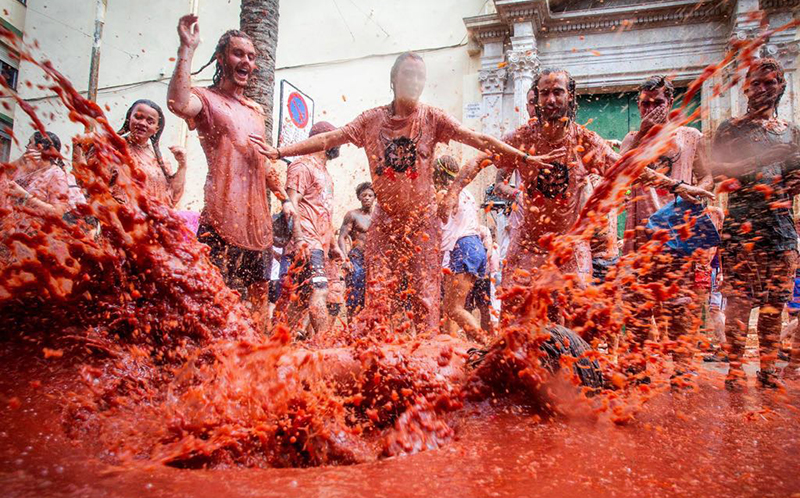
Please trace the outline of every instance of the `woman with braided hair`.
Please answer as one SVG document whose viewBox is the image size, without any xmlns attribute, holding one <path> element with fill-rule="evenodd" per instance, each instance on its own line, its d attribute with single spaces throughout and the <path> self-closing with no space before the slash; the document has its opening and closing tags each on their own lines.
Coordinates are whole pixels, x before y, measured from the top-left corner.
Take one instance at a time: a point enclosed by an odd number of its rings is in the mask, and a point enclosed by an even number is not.
<svg viewBox="0 0 800 498">
<path fill-rule="evenodd" d="M 173 175 L 168 163 L 163 159 L 160 149 L 160 139 L 165 126 L 165 118 L 162 109 L 155 103 L 149 100 L 143 99 L 137 101 L 128 109 L 124 123 L 118 133 L 126 139 L 131 156 L 135 159 L 139 168 L 145 175 L 145 192 L 151 196 L 170 207 L 174 207 L 180 199 L 184 191 L 186 172 L 186 154 L 184 148 L 173 145 L 170 149 L 178 164 L 178 169 Z"/>
</svg>

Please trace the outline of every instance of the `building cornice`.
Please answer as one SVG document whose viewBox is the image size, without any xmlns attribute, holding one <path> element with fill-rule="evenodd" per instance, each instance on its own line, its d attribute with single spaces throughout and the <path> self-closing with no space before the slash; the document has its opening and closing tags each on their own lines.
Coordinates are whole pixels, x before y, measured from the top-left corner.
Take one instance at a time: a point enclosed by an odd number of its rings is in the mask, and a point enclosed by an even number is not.
<svg viewBox="0 0 800 498">
<path fill-rule="evenodd" d="M 475 40 L 481 44 L 489 40 L 505 40 L 510 36 L 511 30 L 505 22 L 504 22 L 497 13 L 491 14 L 464 18 L 465 25 L 470 36 Z"/>
<path fill-rule="evenodd" d="M 797 7 L 800 7 L 800 0 L 760 0 L 760 8 L 764 10 L 786 10 Z"/>
<path fill-rule="evenodd" d="M 465 18 L 464 22 L 471 37 L 480 43 L 487 38 L 495 39 L 505 33 L 511 33 L 514 22 L 527 21 L 533 22 L 538 36 L 565 34 L 577 34 L 618 29 L 642 29 L 660 26 L 712 21 L 725 19 L 730 13 L 730 3 L 717 0 L 671 0 L 657 3 L 611 7 L 560 13 L 551 13 L 546 0 L 494 0 L 497 13 Z M 776 4 L 793 4 L 800 0 L 762 0 Z"/>
</svg>

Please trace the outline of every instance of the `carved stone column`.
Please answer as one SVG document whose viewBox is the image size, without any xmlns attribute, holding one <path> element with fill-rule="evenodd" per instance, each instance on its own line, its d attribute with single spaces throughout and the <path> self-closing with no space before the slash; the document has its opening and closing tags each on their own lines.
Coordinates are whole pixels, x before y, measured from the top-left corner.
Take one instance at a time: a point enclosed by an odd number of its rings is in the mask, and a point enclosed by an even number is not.
<svg viewBox="0 0 800 498">
<path fill-rule="evenodd" d="M 513 26 L 513 35 L 511 39 L 511 49 L 506 54 L 507 68 L 513 78 L 514 90 L 514 106 L 516 113 L 516 119 L 509 120 L 519 126 L 526 123 L 529 118 L 526 110 L 527 94 L 532 84 L 535 74 L 539 68 L 539 64 L 534 27 L 533 23 L 529 20 L 516 22 Z"/>
<path fill-rule="evenodd" d="M 758 18 L 755 14 L 759 11 L 759 0 L 737 0 L 734 10 L 734 21 L 731 33 L 730 42 L 731 46 L 733 43 L 755 38 L 759 35 L 760 27 Z M 738 116 L 745 113 L 747 108 L 747 103 L 742 91 L 743 85 L 743 81 L 740 80 L 739 83 L 730 89 L 730 110 L 731 116 Z"/>
<path fill-rule="evenodd" d="M 503 57 L 503 40 L 499 38 L 483 41 L 483 53 L 481 58 L 482 68 L 479 73 L 479 80 L 481 85 L 483 120 L 483 132 L 498 137 L 502 134 L 502 101 L 507 75 L 506 69 L 502 67 Z"/>
</svg>

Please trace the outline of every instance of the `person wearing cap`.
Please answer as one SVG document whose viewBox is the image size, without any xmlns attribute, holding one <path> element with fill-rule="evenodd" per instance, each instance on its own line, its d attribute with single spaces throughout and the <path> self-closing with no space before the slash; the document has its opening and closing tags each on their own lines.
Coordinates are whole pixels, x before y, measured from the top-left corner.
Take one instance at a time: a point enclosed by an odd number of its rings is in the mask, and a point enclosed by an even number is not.
<svg viewBox="0 0 800 498">
<path fill-rule="evenodd" d="M 277 307 L 278 311 L 283 312 L 292 330 L 301 330 L 300 325 L 307 309 L 315 335 L 327 332 L 329 325 L 327 307 L 328 281 L 326 271 L 328 254 L 337 259 L 344 259 L 334 239 L 333 216 L 333 185 L 332 178 L 327 169 L 327 162 L 339 156 L 339 146 L 302 156 L 293 161 L 287 169 L 286 191 L 289 199 L 295 207 L 297 214 L 294 221 L 292 237 L 284 251 L 284 266 L 288 262 L 289 269 Z M 336 130 L 332 124 L 322 121 L 313 124 L 309 137 Z"/>
<path fill-rule="evenodd" d="M 477 319 L 465 308 L 467 296 L 478 278 L 483 278 L 486 273 L 487 254 L 481 236 L 478 214 L 478 206 L 472 194 L 466 190 L 459 192 L 459 202 L 456 210 L 442 225 L 442 266 L 444 270 L 444 293 L 443 306 L 446 317 L 456 323 L 470 339 L 483 343 L 484 339 L 480 332 L 481 328 Z M 460 167 L 453 157 L 445 155 L 438 158 L 434 165 L 434 184 L 437 192 L 445 191 L 459 172 Z"/>
</svg>

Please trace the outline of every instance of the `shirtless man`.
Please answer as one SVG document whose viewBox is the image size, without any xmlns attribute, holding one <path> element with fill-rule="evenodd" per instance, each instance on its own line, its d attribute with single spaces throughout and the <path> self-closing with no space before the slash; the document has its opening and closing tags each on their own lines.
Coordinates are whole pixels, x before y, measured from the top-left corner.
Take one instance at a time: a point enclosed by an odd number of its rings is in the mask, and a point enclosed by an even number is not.
<svg viewBox="0 0 800 498">
<path fill-rule="evenodd" d="M 248 137 L 253 134 L 264 135 L 264 111 L 258 104 L 244 96 L 244 91 L 255 68 L 256 51 L 250 38 L 242 31 L 230 30 L 220 38 L 212 58 L 206 66 L 216 61 L 216 70 L 211 87 L 201 88 L 192 86 L 190 72 L 193 55 L 201 40 L 196 16 L 188 15 L 181 18 L 178 25 L 180 44 L 176 66 L 168 90 L 168 106 L 173 113 L 186 120 L 190 128 L 197 131 L 208 162 L 208 172 L 205 185 L 205 202 L 197 238 L 209 246 L 211 260 L 221 271 L 226 283 L 250 299 L 254 308 L 266 320 L 268 285 L 271 261 L 272 233 L 269 200 L 265 185 L 269 187 L 283 203 L 284 212 L 291 217 L 295 212 L 282 185 L 278 174 L 250 144 Z"/>
<path fill-rule="evenodd" d="M 672 258 L 667 252 L 653 257 L 654 266 L 645 273 L 634 263 L 635 269 L 641 273 L 635 277 L 642 283 L 661 282 L 668 286 L 677 279 L 680 283 L 678 295 L 654 306 L 644 306 L 654 298 L 637 291 L 626 290 L 625 305 L 630 308 L 627 315 L 626 326 L 633 342 L 632 349 L 638 355 L 636 371 L 644 368 L 647 358 L 637 353 L 644 348 L 650 331 L 652 318 L 673 342 L 688 332 L 695 314 L 686 311 L 695 299 L 690 289 L 694 274 L 693 265 L 682 258 Z M 713 179 L 703 165 L 701 150 L 702 134 L 696 129 L 685 125 L 676 130 L 657 162 L 647 166 L 682 184 L 695 185 L 708 190 L 713 184 Z M 666 123 L 674 102 L 674 89 L 672 84 L 663 74 L 649 77 L 639 88 L 638 106 L 642 121 L 639 131 L 632 131 L 624 138 L 621 148 L 621 155 L 635 148 L 654 126 Z M 675 195 L 668 189 L 654 188 L 640 183 L 632 186 L 632 197 L 627 206 L 626 237 L 623 246 L 623 254 L 629 254 L 642 249 L 650 239 L 645 230 L 648 219 L 662 207 L 675 199 Z M 679 369 L 685 373 L 688 369 L 689 356 L 674 354 Z"/>
<path fill-rule="evenodd" d="M 534 151 L 550 163 L 545 165 L 527 164 L 505 157 L 495 163 L 502 172 L 499 185 L 517 168 L 520 172 L 523 197 L 521 225 L 513 232 L 503 271 L 502 285 L 507 288 L 517 284 L 529 284 L 536 271 L 547 261 L 548 252 L 538 244 L 543 236 L 563 234 L 577 221 L 581 207 L 581 196 L 590 172 L 601 176 L 620 158 L 603 138 L 574 122 L 577 105 L 574 81 L 567 71 L 558 69 L 545 69 L 535 79 L 530 93 L 533 98 L 528 107 L 528 112 L 534 111 L 529 122 L 505 137 L 505 141 L 515 148 Z M 456 206 L 459 192 L 476 177 L 478 172 L 489 164 L 488 156 L 480 156 L 459 173 L 441 206 L 440 217 L 445 220 Z M 584 241 L 575 248 L 573 257 L 560 268 L 563 273 L 576 273 L 584 282 L 588 282 L 591 275 L 591 255 L 588 242 Z M 680 184 L 652 171 L 642 175 L 648 179 L 658 177 L 662 185 L 674 185 L 679 191 L 691 191 L 693 187 Z M 550 308 L 550 320 L 561 322 L 562 318 L 555 308 Z"/>
<path fill-rule="evenodd" d="M 399 55 L 391 71 L 390 80 L 395 99 L 388 105 L 368 110 L 346 126 L 279 149 L 269 146 L 261 135 L 253 135 L 252 140 L 268 158 L 275 160 L 285 156 L 304 155 L 348 143 L 364 148 L 370 165 L 373 187 L 378 203 L 375 209 L 365 245 L 365 259 L 369 284 L 366 294 L 366 307 L 379 320 L 393 315 L 403 322 L 411 318 L 417 333 L 438 330 L 440 313 L 441 249 L 441 227 L 436 215 L 433 169 L 434 151 L 436 144 L 454 140 L 494 154 L 519 158 L 535 164 L 542 164 L 538 158 L 516 149 L 492 137 L 468 129 L 440 110 L 419 102 L 426 78 L 426 67 L 420 55 L 410 52 Z"/>
<path fill-rule="evenodd" d="M 775 59 L 757 59 L 746 74 L 744 89 L 748 102 L 747 111 L 743 116 L 723 122 L 714 135 L 712 157 L 712 174 L 729 178 L 721 184 L 722 191 L 729 191 L 727 215 L 724 220 L 720 254 L 724 276 L 723 291 L 728 300 L 725 325 L 730 366 L 726 387 L 733 390 L 742 389 L 744 376 L 742 362 L 750 312 L 755 307 L 759 308 L 758 329 L 760 356 L 759 384 L 766 388 L 775 388 L 780 384 L 775 367 L 783 307 L 792 297 L 798 246 L 796 229 L 792 217 L 791 183 L 798 180 L 797 170 L 800 165 L 800 128 L 777 117 L 777 108 L 786 86 L 783 68 Z"/>
<path fill-rule="evenodd" d="M 366 274 L 364 262 L 364 248 L 367 236 L 367 232 L 370 227 L 375 203 L 375 195 L 370 182 L 365 182 L 358 185 L 356 189 L 357 197 L 361 203 L 361 207 L 347 212 L 343 220 L 338 239 L 338 246 L 343 254 L 348 254 L 346 282 L 347 294 L 346 303 L 348 311 L 348 318 L 352 319 L 365 305 Z M 351 242 L 349 254 L 347 250 L 347 240 L 349 236 Z"/>
<path fill-rule="evenodd" d="M 307 309 L 315 335 L 324 334 L 330 328 L 327 310 L 328 282 L 326 270 L 329 250 L 334 259 L 344 259 L 335 243 L 332 221 L 333 211 L 333 182 L 326 165 L 329 160 L 338 157 L 339 149 L 335 147 L 330 149 L 299 157 L 289 165 L 287 171 L 286 190 L 297 212 L 293 226 L 293 235 L 286 247 L 284 257 L 290 262 L 289 285 L 285 284 L 276 309 L 286 311 L 289 326 L 293 330 L 298 330 Z M 335 126 L 321 120 L 313 125 L 309 137 L 334 130 Z"/>
</svg>

